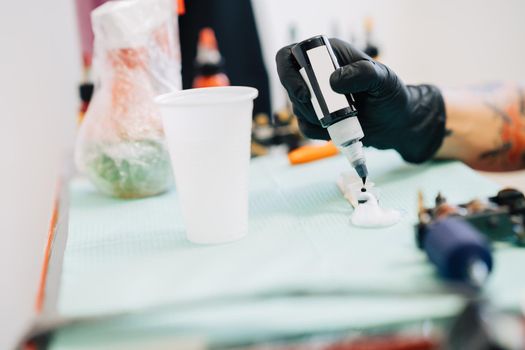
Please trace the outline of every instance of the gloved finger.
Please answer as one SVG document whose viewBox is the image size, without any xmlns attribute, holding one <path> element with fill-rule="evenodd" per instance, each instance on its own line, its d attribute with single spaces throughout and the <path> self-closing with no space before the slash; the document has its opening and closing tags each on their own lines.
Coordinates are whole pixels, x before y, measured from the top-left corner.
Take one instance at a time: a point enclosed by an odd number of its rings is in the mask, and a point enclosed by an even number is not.
<svg viewBox="0 0 525 350">
<path fill-rule="evenodd" d="M 276 62 L 279 79 L 291 98 L 295 99 L 302 102 L 306 102 L 310 100 L 310 93 L 307 86 L 299 72 L 299 67 L 295 59 L 292 54 L 291 49 L 294 45 L 289 45 L 279 50 L 276 55 Z"/>
<path fill-rule="evenodd" d="M 326 129 L 318 125 L 311 124 L 311 123 L 303 119 L 298 118 L 298 122 L 299 128 L 302 134 L 306 137 L 311 139 L 330 140 L 330 137 Z"/>
<path fill-rule="evenodd" d="M 358 49 L 351 44 L 342 40 L 335 38 L 328 39 L 332 47 L 335 55 L 340 66 L 342 66 L 353 63 L 357 61 L 364 60 L 371 60 L 371 57 L 362 51 Z"/>
<path fill-rule="evenodd" d="M 388 75 L 387 70 L 380 64 L 371 60 L 361 60 L 356 62 L 346 65 L 338 69 L 331 74 L 330 81 L 331 86 L 334 91 L 343 94 L 363 92 L 373 93 L 381 87 Z"/>
</svg>

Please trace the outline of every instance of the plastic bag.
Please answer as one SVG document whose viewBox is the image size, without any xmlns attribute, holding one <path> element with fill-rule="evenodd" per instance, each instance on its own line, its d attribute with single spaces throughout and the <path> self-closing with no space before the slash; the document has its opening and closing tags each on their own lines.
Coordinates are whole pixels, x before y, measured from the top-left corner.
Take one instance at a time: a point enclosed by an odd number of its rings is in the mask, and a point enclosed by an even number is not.
<svg viewBox="0 0 525 350">
<path fill-rule="evenodd" d="M 175 33 L 176 25 L 172 0 L 128 0 L 124 1 L 109 1 L 92 12 L 93 31 L 95 36 L 93 66 L 96 85 L 94 95 L 79 132 L 75 156 L 77 166 L 102 193 L 122 198 L 136 198 L 159 194 L 167 190 L 172 184 L 171 164 L 165 143 L 159 109 L 154 103 L 154 97 L 162 93 L 180 89 L 181 85 L 179 45 Z"/>
</svg>

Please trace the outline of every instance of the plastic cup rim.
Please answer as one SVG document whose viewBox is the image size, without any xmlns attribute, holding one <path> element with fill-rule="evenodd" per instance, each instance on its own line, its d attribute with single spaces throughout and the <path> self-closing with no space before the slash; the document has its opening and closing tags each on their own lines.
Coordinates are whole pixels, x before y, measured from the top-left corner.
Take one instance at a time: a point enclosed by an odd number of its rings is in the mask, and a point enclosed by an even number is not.
<svg viewBox="0 0 525 350">
<path fill-rule="evenodd" d="M 155 98 L 155 103 L 160 106 L 196 106 L 215 105 L 233 103 L 255 99 L 258 95 L 258 91 L 256 88 L 245 86 L 227 86 L 223 87 L 216 87 L 196 88 L 174 91 L 160 95 Z M 224 92 L 232 92 L 229 97 L 226 93 L 224 99 L 220 101 L 214 100 L 198 100 L 194 98 L 196 95 L 209 93 L 216 94 L 224 94 Z M 193 97 L 191 98 L 184 98 L 186 97 Z M 239 93 L 234 93 L 236 91 Z"/>
</svg>

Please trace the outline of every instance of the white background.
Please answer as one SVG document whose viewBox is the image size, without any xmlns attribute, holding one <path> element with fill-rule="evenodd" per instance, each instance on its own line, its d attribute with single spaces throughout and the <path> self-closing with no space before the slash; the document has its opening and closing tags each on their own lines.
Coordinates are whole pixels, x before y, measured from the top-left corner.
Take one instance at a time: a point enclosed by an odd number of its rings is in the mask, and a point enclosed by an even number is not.
<svg viewBox="0 0 525 350">
<path fill-rule="evenodd" d="M 1 0 L 0 15 L 0 328 L 0 349 L 7 349 L 32 313 L 41 264 L 62 147 L 71 141 L 76 117 L 77 102 L 76 85 L 80 75 L 80 59 L 72 0 L 21 0 L 11 1 Z"/>
<path fill-rule="evenodd" d="M 80 59 L 72 0 L 21 0 L 13 1 L 1 0 L 0 19 L 0 286 L 0 349 L 6 349 L 23 328 L 32 311 L 55 185 L 64 147 L 70 144 L 74 134 L 77 103 L 76 85 L 80 76 Z M 273 90 L 275 108 L 284 105 L 284 96 L 275 74 L 274 56 L 277 49 L 288 43 L 288 27 L 291 22 L 297 25 L 299 39 L 321 33 L 349 39 L 352 34 L 361 39 L 364 15 L 370 15 L 375 19 L 376 37 L 382 49 L 384 62 L 389 65 L 408 83 L 429 82 L 447 85 L 461 85 L 503 79 L 525 81 L 525 0 L 483 0 L 329 0 L 317 1 L 295 0 L 253 0 L 255 6 Z"/>
<path fill-rule="evenodd" d="M 273 105 L 278 108 L 284 104 L 284 93 L 277 78 L 274 60 L 275 52 L 281 47 L 290 43 L 288 28 L 291 24 L 297 26 L 297 41 L 319 34 L 338 37 L 349 40 L 353 37 L 360 42 L 363 38 L 363 21 L 366 16 L 372 17 L 375 24 L 375 37 L 381 49 L 381 60 L 392 68 L 407 83 L 427 82 L 448 86 L 454 86 L 498 80 L 519 80 L 525 82 L 525 0 L 504 0 L 500 1 L 480 0 L 326 0 L 319 1 L 303 0 L 251 0 L 258 13 L 258 23 L 263 42 L 263 47 L 273 89 Z"/>
</svg>

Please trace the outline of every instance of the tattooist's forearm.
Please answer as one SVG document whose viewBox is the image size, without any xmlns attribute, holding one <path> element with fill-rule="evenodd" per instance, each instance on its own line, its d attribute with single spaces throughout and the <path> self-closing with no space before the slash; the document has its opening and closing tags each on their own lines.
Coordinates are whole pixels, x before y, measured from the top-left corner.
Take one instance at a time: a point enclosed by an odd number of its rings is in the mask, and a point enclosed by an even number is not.
<svg viewBox="0 0 525 350">
<path fill-rule="evenodd" d="M 442 145 L 437 153 L 436 158 L 461 160 L 475 169 L 493 171 L 504 171 L 521 169 L 525 168 L 525 86 L 507 83 L 499 83 L 475 88 L 456 90 L 443 90 L 447 117 L 446 125 L 447 133 Z"/>
</svg>

